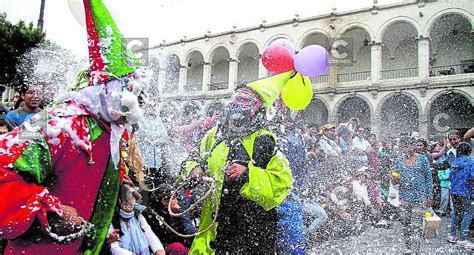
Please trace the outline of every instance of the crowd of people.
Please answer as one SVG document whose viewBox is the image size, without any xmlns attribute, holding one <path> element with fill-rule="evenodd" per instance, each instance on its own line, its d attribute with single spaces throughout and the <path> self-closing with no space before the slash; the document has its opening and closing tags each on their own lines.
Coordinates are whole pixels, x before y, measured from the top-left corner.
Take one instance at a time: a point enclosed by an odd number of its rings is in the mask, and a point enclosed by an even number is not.
<svg viewBox="0 0 474 255">
<path fill-rule="evenodd" d="M 19 90 L 11 107 L 0 107 L 0 182 L 0 224 L 1 252 L 8 255 L 21 254 L 115 254 L 159 255 L 202 254 L 304 254 L 326 239 L 358 234 L 369 226 L 390 227 L 395 220 L 401 221 L 407 251 L 419 251 L 424 233 L 423 220 L 436 214 L 442 217 L 450 214 L 450 234 L 446 240 L 468 250 L 474 250 L 474 244 L 468 240 L 472 214 L 472 184 L 474 173 L 471 144 L 462 141 L 471 141 L 474 136 L 474 128 L 464 134 L 452 129 L 443 140 L 423 140 L 418 133 L 379 139 L 353 117 L 345 123 L 302 126 L 295 122 L 295 112 L 307 107 L 313 94 L 312 90 L 301 90 L 307 79 L 322 75 L 328 71 L 327 52 L 322 46 L 312 45 L 296 54 L 295 65 L 268 69 L 273 74 L 268 77 L 237 85 L 227 104 L 206 116 L 191 108 L 186 109 L 180 118 L 176 112 L 161 120 L 153 109 L 146 113 L 146 93 L 152 75 L 120 41 L 123 36 L 101 0 L 83 0 L 90 68 L 80 73 L 75 87 L 43 110 L 39 92 L 40 84 L 31 81 Z M 296 63 L 298 59 L 315 59 L 320 57 L 321 61 L 300 69 Z M 262 64 L 267 68 L 278 67 L 280 60 L 262 57 Z M 140 142 L 146 142 L 152 150 L 140 150 Z M 153 151 L 153 165 L 147 165 L 147 159 Z M 147 114 L 156 118 L 146 122 Z M 152 139 L 159 131 L 160 139 Z"/>
<path fill-rule="evenodd" d="M 472 191 L 471 183 L 474 179 L 474 164 L 471 144 L 467 143 L 474 135 L 474 129 L 468 130 L 463 137 L 459 131 L 453 130 L 439 140 L 424 140 L 417 132 L 379 140 L 358 122 L 358 118 L 351 118 L 348 122 L 335 125 L 329 123 L 319 126 L 314 124 L 298 125 L 285 107 L 277 104 L 279 114 L 267 116 L 269 128 L 279 140 L 278 146 L 288 160 L 293 176 L 293 187 L 289 195 L 277 209 L 275 213 L 277 219 L 275 243 L 279 253 L 303 254 L 308 247 L 317 247 L 319 242 L 360 233 L 368 227 L 390 228 L 397 219 L 402 223 L 405 243 L 408 250 L 419 250 L 423 235 L 422 222 L 427 213 L 450 217 L 450 234 L 447 240 L 469 250 L 474 250 L 474 244 L 468 240 L 472 213 L 471 199 Z M 168 143 L 163 145 L 160 165 L 159 169 L 148 169 L 146 178 L 152 180 L 154 189 L 150 191 L 139 182 L 140 177 L 130 173 L 131 178 L 126 178 L 120 192 L 114 217 L 104 247 L 113 254 L 147 254 L 151 251 L 156 254 L 187 254 L 200 227 L 201 204 L 197 202 L 205 193 L 205 187 L 198 182 L 188 185 L 175 196 L 170 196 L 176 188 L 177 173 L 175 168 L 180 166 L 165 163 L 173 160 L 176 153 L 182 154 L 188 159 L 200 146 L 200 142 L 211 129 L 223 121 L 221 112 L 216 110 L 203 117 L 192 108 L 186 110 L 181 118 L 171 118 L 164 121 L 167 133 L 175 144 Z M 24 104 L 6 115 L 6 123 L 9 129 L 13 129 L 41 110 L 37 94 L 33 88 L 18 93 Z M 174 216 L 185 211 L 192 206 L 192 212 L 180 217 Z"/>
<path fill-rule="evenodd" d="M 451 226 L 451 234 L 447 240 L 469 250 L 474 249 L 474 245 L 467 239 L 472 211 L 470 204 L 471 187 L 469 182 L 474 176 L 474 163 L 470 157 L 471 145 L 461 140 L 469 141 L 473 135 L 473 129 L 469 130 L 463 137 L 459 131 L 453 130 L 438 140 L 425 140 L 416 132 L 385 138 L 379 141 L 376 135 L 368 132 L 359 122 L 358 118 L 351 118 L 348 122 L 335 125 L 329 123 L 319 126 L 313 124 L 305 125 L 297 125 L 287 113 L 270 120 L 270 129 L 278 136 L 280 147 L 287 157 L 291 167 L 294 180 L 292 192 L 278 209 L 280 221 L 278 231 L 289 233 L 292 238 L 279 237 L 278 241 L 282 245 L 280 251 L 296 254 L 298 250 L 304 251 L 308 246 L 316 247 L 321 241 L 357 234 L 369 227 L 391 228 L 395 220 L 402 223 L 405 243 L 408 250 L 418 250 L 423 236 L 422 222 L 427 213 L 441 217 L 450 216 Z M 191 137 L 203 132 L 201 123 L 206 119 L 195 114 L 186 114 L 182 126 L 175 126 L 167 131 L 177 134 L 187 134 L 183 147 L 191 148 L 197 144 Z M 218 118 L 212 118 L 214 124 L 218 123 Z"/>
<path fill-rule="evenodd" d="M 467 235 L 472 215 L 471 200 L 471 183 L 474 172 L 474 162 L 471 155 L 471 145 L 461 140 L 471 141 L 473 129 L 469 130 L 463 138 L 458 130 L 450 131 L 447 136 L 438 141 L 428 141 L 420 137 L 417 132 L 388 138 L 378 142 L 376 135 L 368 133 L 366 129 L 358 123 L 358 119 L 352 118 L 348 122 L 336 125 L 326 124 L 321 126 L 309 125 L 303 128 L 306 151 L 306 167 L 304 171 L 304 189 L 300 192 L 308 221 L 306 223 L 307 241 L 319 241 L 329 237 L 335 238 L 363 231 L 369 225 L 377 227 L 390 227 L 395 219 L 402 223 L 405 243 L 408 250 L 419 250 L 423 233 L 422 224 L 427 212 L 431 215 L 447 216 L 451 211 L 451 234 L 447 240 L 470 250 L 474 248 Z"/>
<path fill-rule="evenodd" d="M 13 130 L 16 127 L 20 125 L 34 115 L 42 110 L 41 101 L 38 92 L 25 86 L 24 86 L 17 92 L 15 94 L 8 106 L 0 103 L 0 134 L 6 133 Z"/>
</svg>

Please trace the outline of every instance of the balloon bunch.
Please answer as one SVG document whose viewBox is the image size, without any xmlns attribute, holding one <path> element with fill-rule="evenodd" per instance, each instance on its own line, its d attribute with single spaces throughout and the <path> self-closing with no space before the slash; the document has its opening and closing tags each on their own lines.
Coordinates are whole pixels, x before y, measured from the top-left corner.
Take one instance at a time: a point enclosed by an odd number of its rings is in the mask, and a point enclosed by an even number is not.
<svg viewBox="0 0 474 255">
<path fill-rule="evenodd" d="M 327 51 L 324 47 L 317 45 L 310 45 L 301 49 L 296 55 L 294 45 L 288 39 L 278 39 L 273 42 L 263 51 L 262 58 L 262 63 L 269 72 L 276 74 L 293 71 L 296 74 L 287 82 L 282 91 L 282 99 L 287 106 L 293 110 L 302 110 L 310 103 L 313 95 L 311 84 L 309 77 L 313 78 L 327 73 L 329 64 L 329 55 Z"/>
</svg>

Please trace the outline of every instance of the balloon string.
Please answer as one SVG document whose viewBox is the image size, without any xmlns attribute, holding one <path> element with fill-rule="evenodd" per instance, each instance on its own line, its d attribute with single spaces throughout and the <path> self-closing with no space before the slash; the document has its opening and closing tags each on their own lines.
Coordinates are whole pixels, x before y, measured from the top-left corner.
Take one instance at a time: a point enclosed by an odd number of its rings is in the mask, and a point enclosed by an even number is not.
<svg viewBox="0 0 474 255">
<path fill-rule="evenodd" d="M 295 71 L 294 72 L 290 78 L 291 79 L 295 77 L 298 73 Z"/>
<path fill-rule="evenodd" d="M 305 83 L 304 77 L 302 75 L 301 77 L 303 85 L 307 85 Z"/>
</svg>

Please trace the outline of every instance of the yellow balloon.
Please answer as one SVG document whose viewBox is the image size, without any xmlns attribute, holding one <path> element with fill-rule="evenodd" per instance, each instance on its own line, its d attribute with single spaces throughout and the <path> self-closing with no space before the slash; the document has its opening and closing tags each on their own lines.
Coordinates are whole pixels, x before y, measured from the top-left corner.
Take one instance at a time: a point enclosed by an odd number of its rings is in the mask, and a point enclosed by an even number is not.
<svg viewBox="0 0 474 255">
<path fill-rule="evenodd" d="M 286 106 L 293 110 L 301 110 L 307 107 L 310 103 L 313 96 L 313 92 L 310 79 L 307 77 L 305 77 L 298 73 L 292 78 L 287 82 L 282 91 L 282 99 Z"/>
</svg>

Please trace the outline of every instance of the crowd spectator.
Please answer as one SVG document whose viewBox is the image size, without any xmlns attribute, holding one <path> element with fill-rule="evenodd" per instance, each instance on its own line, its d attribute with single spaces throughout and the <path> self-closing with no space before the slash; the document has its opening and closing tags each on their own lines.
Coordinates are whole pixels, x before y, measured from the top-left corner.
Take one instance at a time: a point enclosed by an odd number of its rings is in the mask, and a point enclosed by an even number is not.
<svg viewBox="0 0 474 255">
<path fill-rule="evenodd" d="M 352 133 L 347 125 L 342 124 L 341 126 L 340 124 L 338 131 L 337 130 L 337 135 L 339 139 L 339 145 L 342 151 L 343 156 L 344 155 L 347 155 L 351 153 L 352 151 L 352 142 L 353 136 L 352 138 Z"/>
<path fill-rule="evenodd" d="M 337 157 L 341 155 L 342 151 L 342 150 L 335 140 L 336 139 L 335 126 L 332 124 L 326 124 L 321 127 L 320 131 L 321 137 L 319 140 L 319 145 L 325 157 Z"/>
<path fill-rule="evenodd" d="M 8 130 L 5 119 L 7 114 L 8 114 L 9 110 L 8 109 L 5 105 L 0 103 L 0 134 L 4 134 L 4 133 L 8 132 Z"/>
<path fill-rule="evenodd" d="M 472 188 L 470 184 L 470 181 L 474 180 L 474 163 L 473 159 L 469 157 L 472 151 L 471 147 L 468 143 L 462 142 L 457 147 L 457 159 L 455 159 L 451 165 L 452 169 L 451 176 L 452 183 L 451 192 L 453 204 L 453 210 L 451 213 L 451 224 L 450 235 L 447 240 L 452 243 L 455 243 L 466 249 L 470 250 L 474 249 L 474 244 L 468 240 L 469 228 L 472 218 Z"/>
<path fill-rule="evenodd" d="M 395 158 L 394 152 L 393 149 L 392 141 L 390 139 L 383 142 L 382 141 L 382 146 L 379 152 L 380 163 L 381 165 L 380 171 L 381 181 L 381 190 L 385 197 L 386 196 L 388 195 L 389 184 L 390 185 L 388 176 L 391 171 Z"/>
<path fill-rule="evenodd" d="M 423 155 L 415 153 L 415 139 L 408 137 L 403 137 L 400 141 L 400 149 L 403 155 L 395 161 L 393 171 L 399 174 L 400 180 L 400 191 L 399 189 L 401 204 L 400 203 L 401 216 L 401 220 L 403 227 L 403 231 L 407 252 L 412 252 L 412 250 L 419 251 L 421 243 L 422 225 L 422 220 L 432 203 L 433 189 L 432 177 L 430 167 L 430 163 L 427 158 Z"/>
<path fill-rule="evenodd" d="M 149 255 L 151 250 L 153 255 L 166 255 L 163 246 L 158 238 L 152 230 L 142 213 L 145 208 L 145 206 L 138 204 L 136 201 L 141 198 L 138 192 L 132 187 L 127 184 L 123 184 L 121 188 L 120 197 L 118 203 L 118 207 L 113 219 L 110 228 L 108 236 L 108 241 L 112 255 L 126 255 L 130 254 L 143 255 Z"/>
<path fill-rule="evenodd" d="M 5 120 L 9 131 L 13 130 L 13 129 L 32 117 L 34 115 L 42 111 L 40 107 L 41 102 L 37 92 L 34 87 L 26 87 L 19 91 L 21 100 L 24 101 L 24 106 L 23 106 L 11 111 L 6 115 Z"/>
<path fill-rule="evenodd" d="M 297 128 L 294 122 L 288 120 L 288 118 L 281 118 L 285 121 L 281 124 L 276 133 L 279 139 L 281 148 L 287 159 L 292 170 L 293 180 L 293 188 L 289 195 L 281 205 L 277 207 L 278 218 L 277 231 L 278 229 L 277 252 L 283 254 L 305 254 L 306 244 L 304 233 L 304 228 L 302 202 L 300 195 L 307 176 L 305 169 L 306 153 L 305 144 L 301 130 Z M 283 113 L 285 111 L 277 111 Z"/>
<path fill-rule="evenodd" d="M 370 145 L 368 141 L 367 141 L 365 137 L 366 137 L 365 129 L 362 127 L 358 127 L 356 131 L 355 136 L 353 139 L 352 144 L 353 149 L 356 155 L 355 158 L 355 168 L 358 169 L 362 167 L 368 167 L 368 153 L 370 149 Z"/>
<path fill-rule="evenodd" d="M 171 207 L 172 211 L 176 213 L 181 212 L 188 208 L 186 204 L 179 204 L 177 199 L 170 200 L 171 193 L 173 192 L 173 187 L 165 182 L 159 185 L 156 190 L 151 192 L 149 202 L 149 207 L 154 211 L 148 210 L 144 211 L 144 214 L 147 218 L 153 231 L 155 232 L 161 241 L 166 251 L 179 251 L 181 250 L 188 251 L 192 242 L 192 238 L 183 238 L 172 231 L 157 219 L 156 212 L 162 219 L 162 220 L 179 233 L 186 235 L 196 233 L 197 231 L 196 227 L 193 222 L 193 217 L 190 215 L 185 215 L 182 217 L 173 217 L 169 214 L 168 207 L 169 205 Z"/>
</svg>

